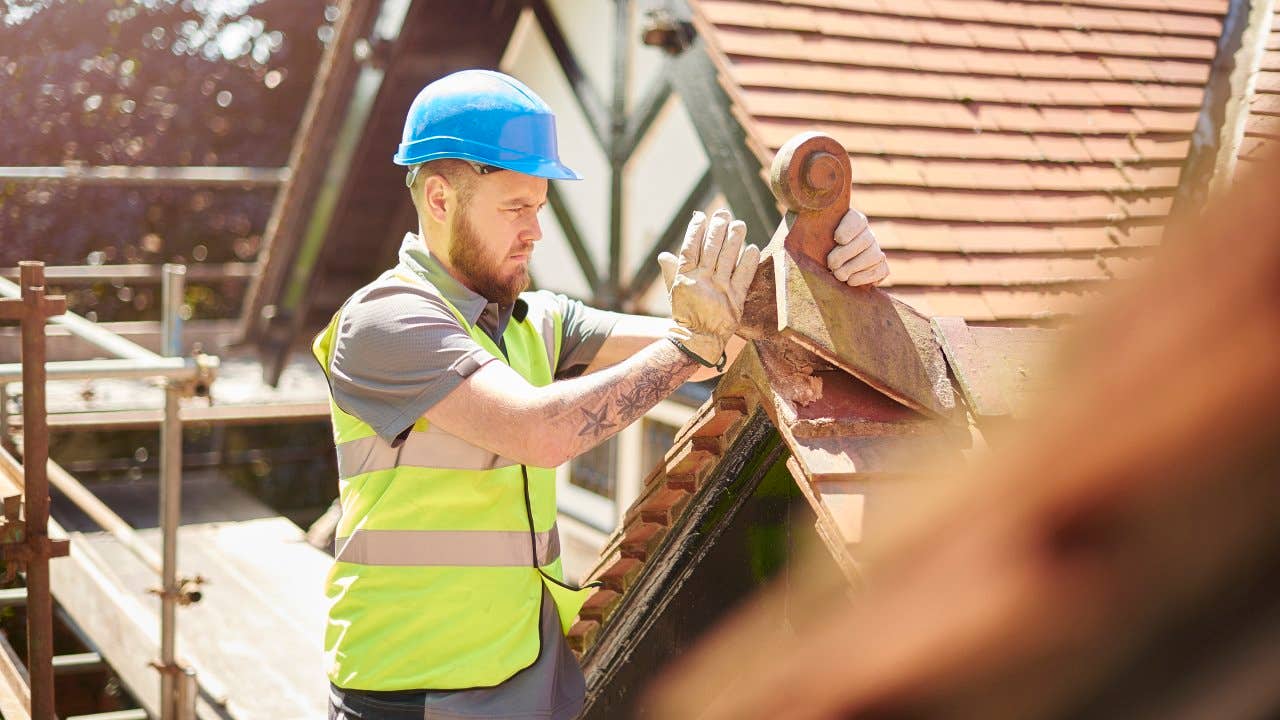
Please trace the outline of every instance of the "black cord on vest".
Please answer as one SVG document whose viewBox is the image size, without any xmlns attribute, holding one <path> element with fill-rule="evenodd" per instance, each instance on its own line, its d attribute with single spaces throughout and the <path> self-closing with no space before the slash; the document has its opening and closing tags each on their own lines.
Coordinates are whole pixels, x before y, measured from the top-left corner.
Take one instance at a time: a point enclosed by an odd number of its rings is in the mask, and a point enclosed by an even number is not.
<svg viewBox="0 0 1280 720">
<path fill-rule="evenodd" d="M 599 581 L 593 582 L 581 587 L 570 585 L 551 576 L 542 569 L 538 561 L 537 543 L 534 518 L 532 511 L 531 500 L 530 481 L 526 465 L 522 463 L 521 468 L 523 483 L 523 493 L 529 532 L 532 566 L 545 579 L 561 587 L 575 591 L 590 587 L 596 587 L 604 584 Z M 528 305 L 522 300 L 518 298 L 513 309 L 512 317 L 518 322 L 523 322 L 528 311 Z M 505 345 L 505 338 L 500 337 L 497 344 L 509 366 L 510 362 Z"/>
</svg>

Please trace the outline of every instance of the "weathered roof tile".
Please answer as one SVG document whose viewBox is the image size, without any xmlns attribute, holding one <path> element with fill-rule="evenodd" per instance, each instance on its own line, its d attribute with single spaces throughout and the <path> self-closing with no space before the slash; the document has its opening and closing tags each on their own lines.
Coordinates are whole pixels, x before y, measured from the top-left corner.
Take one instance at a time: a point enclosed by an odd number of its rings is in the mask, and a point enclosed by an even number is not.
<svg viewBox="0 0 1280 720">
<path fill-rule="evenodd" d="M 854 171 L 852 202 L 870 216 L 885 249 L 945 254 L 961 260 L 969 253 L 1052 253 L 1140 248 L 1156 243 L 1185 159 L 1227 7 L 1227 0 L 1075 0 L 1061 3 L 1015 0 L 692 0 L 695 22 L 724 73 L 722 78 L 762 166 L 796 131 L 815 130 L 833 135 L 849 151 Z M 1092 283 L 1105 265 L 1065 261 L 947 263 L 940 257 L 926 261 L 914 258 L 892 282 L 902 297 L 921 298 L 957 282 L 968 290 L 921 307 L 964 308 L 982 321 L 1037 314 L 1030 306 L 1039 299 L 1050 316 L 1065 305 L 1043 294 L 982 296 L 981 289 L 1041 284 L 1054 277 Z M 1263 61 L 1256 111 L 1280 115 L 1280 38 L 1273 38 L 1275 51 Z M 1247 157 L 1272 125 L 1254 120 L 1242 154 Z M 1006 270 L 1014 275 L 985 286 L 968 284 Z"/>
</svg>

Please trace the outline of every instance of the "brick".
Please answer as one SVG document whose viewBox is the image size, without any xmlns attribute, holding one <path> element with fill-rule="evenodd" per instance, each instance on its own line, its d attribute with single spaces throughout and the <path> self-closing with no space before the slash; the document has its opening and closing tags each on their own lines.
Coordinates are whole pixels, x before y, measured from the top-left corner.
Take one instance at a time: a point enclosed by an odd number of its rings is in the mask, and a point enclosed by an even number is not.
<svg viewBox="0 0 1280 720">
<path fill-rule="evenodd" d="M 637 514 L 643 521 L 671 525 L 687 505 L 692 495 L 691 490 L 666 487 L 653 494 L 643 503 L 636 505 Z"/>
<path fill-rule="evenodd" d="M 681 475 L 669 476 L 666 481 L 667 487 L 673 490 L 690 493 L 696 491 L 700 484 L 698 475 L 691 473 L 687 473 Z"/>
<path fill-rule="evenodd" d="M 586 652 L 594 643 L 600 631 L 600 623 L 593 620 L 579 620 L 571 627 L 567 636 L 567 641 L 571 649 L 580 656 Z"/>
<path fill-rule="evenodd" d="M 665 469 L 668 478 L 683 475 L 697 475 L 715 460 L 715 454 L 695 448 L 690 442 L 672 449 L 666 459 Z"/>
<path fill-rule="evenodd" d="M 646 491 L 656 485 L 661 483 L 665 478 L 665 469 L 661 464 L 650 471 L 641 485 Z"/>
<path fill-rule="evenodd" d="M 702 451 L 707 452 L 715 456 L 721 455 L 725 449 L 725 438 L 720 435 L 695 435 L 690 438 L 690 443 L 695 451 Z"/>
<path fill-rule="evenodd" d="M 630 522 L 634 518 L 639 516 L 641 507 L 655 496 L 662 493 L 667 492 L 667 477 L 663 469 L 660 465 L 645 482 L 640 494 L 627 510 L 624 516 L 624 525 Z"/>
<path fill-rule="evenodd" d="M 605 587 L 619 593 L 625 593 L 634 583 L 643 568 L 643 563 L 633 558 L 620 557 L 606 567 L 596 579 L 602 581 Z"/>
<path fill-rule="evenodd" d="M 585 602 L 579 614 L 580 620 L 594 620 L 602 626 L 606 622 L 621 603 L 622 595 L 612 590 L 606 589 L 597 589 Z"/>
<path fill-rule="evenodd" d="M 620 547 L 621 554 L 625 558 L 633 558 L 643 562 L 652 556 L 666 534 L 666 527 L 660 523 L 646 522 L 642 519 L 625 530 Z"/>
</svg>

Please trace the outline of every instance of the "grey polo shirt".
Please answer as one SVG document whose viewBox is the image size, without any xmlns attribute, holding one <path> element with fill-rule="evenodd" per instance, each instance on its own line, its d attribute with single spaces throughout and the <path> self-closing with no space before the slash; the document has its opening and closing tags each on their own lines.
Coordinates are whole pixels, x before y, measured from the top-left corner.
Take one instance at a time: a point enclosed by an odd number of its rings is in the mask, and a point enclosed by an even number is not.
<svg viewBox="0 0 1280 720">
<path fill-rule="evenodd" d="M 499 306 L 462 285 L 441 266 L 415 234 L 409 233 L 401 246 L 398 266 L 355 293 L 340 312 L 330 368 L 331 388 L 336 405 L 370 425 L 385 441 L 393 443 L 421 416 L 484 364 L 499 360 L 475 341 L 447 305 L 446 298 L 471 325 L 476 325 L 497 342 L 514 313 L 539 324 L 545 341 L 553 330 L 552 315 L 558 313 L 563 318 L 556 377 L 578 375 L 592 360 L 619 317 L 547 291 L 523 293 L 515 306 Z M 507 718 L 525 720 L 558 720 L 576 717 L 584 696 L 582 673 L 562 634 L 549 594 L 544 591 L 543 616 L 540 626 L 542 650 L 536 662 L 495 688 L 457 691 L 424 691 L 420 693 L 395 693 L 395 700 L 425 710 L 424 718 Z M 334 688 L 334 704 L 357 703 L 365 696 L 384 702 L 390 699 L 375 693 Z M 408 271 L 424 282 L 406 282 L 396 276 Z"/>
<path fill-rule="evenodd" d="M 401 247 L 398 266 L 355 293 L 341 311 L 330 369 L 332 392 L 338 406 L 367 423 L 389 443 L 481 366 L 498 359 L 479 345 L 458 321 L 445 299 L 472 325 L 477 325 L 497 343 L 511 318 L 514 306 L 499 306 L 465 287 L 444 269 L 415 234 L 407 234 Z M 578 375 L 592 360 L 617 321 L 619 315 L 585 306 L 579 301 L 546 291 L 524 292 L 519 299 L 527 321 L 540 324 L 544 340 L 552 333 L 552 313 L 562 316 L 562 334 L 556 374 L 560 378 Z M 396 278 L 397 271 L 413 273 L 426 282 L 410 284 Z"/>
</svg>

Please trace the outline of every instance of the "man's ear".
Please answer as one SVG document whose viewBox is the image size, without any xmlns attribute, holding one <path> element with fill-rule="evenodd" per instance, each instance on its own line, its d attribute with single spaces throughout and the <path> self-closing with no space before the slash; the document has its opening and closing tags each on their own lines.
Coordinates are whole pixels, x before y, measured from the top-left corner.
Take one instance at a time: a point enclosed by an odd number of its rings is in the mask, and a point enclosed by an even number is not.
<svg viewBox="0 0 1280 720">
<path fill-rule="evenodd" d="M 442 175 L 431 175 L 425 179 L 422 185 L 422 195 L 420 199 L 424 212 L 439 223 L 445 223 L 447 218 L 447 211 L 450 204 L 454 202 L 454 190 Z"/>
</svg>

